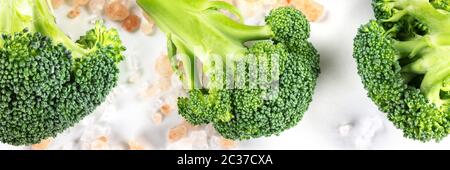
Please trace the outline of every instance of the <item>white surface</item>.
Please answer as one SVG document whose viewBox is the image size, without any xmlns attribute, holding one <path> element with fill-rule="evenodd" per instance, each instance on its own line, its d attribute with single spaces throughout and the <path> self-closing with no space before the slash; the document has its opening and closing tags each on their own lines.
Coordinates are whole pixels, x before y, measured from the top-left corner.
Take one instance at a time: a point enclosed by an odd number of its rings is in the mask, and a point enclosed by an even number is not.
<svg viewBox="0 0 450 170">
<path fill-rule="evenodd" d="M 316 0 L 324 5 L 327 12 L 326 18 L 321 22 L 312 24 L 312 41 L 320 53 L 322 74 L 320 76 L 313 101 L 299 125 L 277 136 L 246 141 L 240 143 L 238 149 L 450 149 L 449 137 L 439 143 L 423 143 L 403 138 L 401 131 L 396 129 L 386 118 L 384 113 L 379 112 L 375 106 L 366 95 L 356 70 L 356 66 L 352 54 L 352 42 L 358 28 L 362 24 L 367 22 L 373 16 L 369 0 Z M 139 32 L 132 34 L 121 31 L 121 36 L 128 49 L 126 53 L 127 59 L 122 65 L 121 84 L 114 92 L 106 103 L 99 107 L 97 111 L 73 128 L 58 136 L 50 146 L 50 149 L 88 149 L 91 142 L 100 135 L 106 135 L 110 137 L 110 149 L 126 149 L 126 143 L 130 140 L 138 141 L 148 149 L 217 149 L 217 136 L 210 136 L 213 132 L 208 128 L 204 131 L 192 132 L 189 137 L 169 146 L 166 140 L 168 128 L 178 125 L 181 119 L 175 112 L 165 119 L 161 125 L 154 125 L 151 120 L 151 115 L 156 112 L 159 105 L 164 100 L 174 104 L 179 91 L 175 87 L 172 93 L 166 93 L 159 96 L 143 100 L 137 96 L 150 83 L 159 81 L 153 69 L 155 59 L 165 52 L 165 37 L 159 30 L 156 35 L 146 36 Z M 73 37 L 77 37 L 90 28 L 89 22 L 91 18 L 87 17 L 86 13 L 74 20 L 69 20 L 64 17 L 67 9 L 58 10 L 58 24 Z M 5 145 L 0 145 L 0 149 L 26 149 L 29 147 L 13 147 Z M 138 77 L 136 83 L 132 84 L 126 83 L 130 76 Z M 110 26 L 118 27 L 118 24 L 106 23 Z"/>
</svg>

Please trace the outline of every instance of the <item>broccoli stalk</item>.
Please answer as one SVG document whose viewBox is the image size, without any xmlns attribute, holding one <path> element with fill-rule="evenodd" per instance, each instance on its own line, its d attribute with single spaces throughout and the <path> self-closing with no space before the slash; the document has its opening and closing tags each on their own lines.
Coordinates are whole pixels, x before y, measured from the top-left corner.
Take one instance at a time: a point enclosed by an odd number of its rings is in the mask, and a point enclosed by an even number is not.
<svg viewBox="0 0 450 170">
<path fill-rule="evenodd" d="M 140 7 L 154 20 L 161 30 L 167 34 L 168 44 L 168 54 L 174 69 L 189 91 L 189 96 L 178 98 L 179 113 L 189 122 L 196 125 L 212 123 L 220 134 L 229 139 L 247 139 L 277 134 L 297 124 L 306 110 L 312 99 L 312 95 L 319 72 L 319 57 L 316 50 L 308 41 L 310 29 L 308 21 L 300 11 L 292 8 L 280 8 L 272 10 L 266 18 L 266 25 L 260 26 L 245 25 L 238 9 L 230 4 L 221 1 L 199 0 L 136 0 Z M 274 84 L 279 84 L 279 89 L 271 88 Z M 234 17 L 227 15 L 222 11 L 230 12 Z M 178 60 L 182 63 L 183 69 L 181 69 Z"/>
<path fill-rule="evenodd" d="M 406 40 L 394 40 L 394 47 L 400 52 L 399 61 L 406 57 L 408 61 L 403 65 L 402 72 L 408 77 L 404 80 L 411 80 L 414 76 L 421 75 L 425 75 L 420 86 L 421 91 L 426 95 L 428 99 L 438 107 L 440 107 L 445 104 L 448 104 L 449 100 L 441 100 L 441 89 L 444 88 L 444 80 L 450 77 L 450 48 L 447 46 L 450 46 L 450 13 L 440 11 L 433 6 L 428 0 L 399 0 L 381 4 L 397 9 L 396 14 L 389 19 L 384 20 L 383 22 L 398 22 L 403 16 L 407 15 L 412 17 L 427 27 L 427 33 L 424 35 L 417 35 Z"/>
<path fill-rule="evenodd" d="M 74 125 L 91 112 L 104 101 L 112 88 L 116 86 L 119 73 L 118 64 L 123 58 L 122 53 L 125 49 L 122 44 L 116 30 L 108 30 L 99 23 L 91 30 L 75 42 L 65 35 L 56 24 L 49 1 L 43 0 L 1 0 L 0 5 L 0 17 L 4 18 L 0 26 L 0 78 L 0 141 L 6 143 L 14 145 L 27 145 L 37 143 L 44 139 L 53 137 Z"/>
<path fill-rule="evenodd" d="M 199 70 L 194 70 L 195 61 L 194 54 L 200 61 L 203 65 L 205 71 L 211 70 L 213 60 L 212 53 L 224 58 L 220 59 L 224 62 L 228 60 L 235 61 L 241 60 L 246 54 L 248 48 L 243 45 L 247 41 L 266 39 L 270 38 L 273 34 L 269 26 L 249 26 L 242 23 L 243 21 L 241 14 L 235 7 L 225 2 L 204 0 L 189 1 L 181 0 L 176 2 L 164 0 L 138 0 L 138 4 L 151 16 L 162 31 L 166 32 L 169 39 L 168 44 L 173 50 L 169 56 L 173 62 L 175 58 L 174 54 L 187 54 L 182 56 L 183 65 L 187 74 L 187 84 L 190 89 L 201 87 L 200 76 Z M 237 16 L 241 22 L 237 22 L 217 10 L 226 10 Z"/>
<path fill-rule="evenodd" d="M 361 27 L 355 39 L 354 50 L 354 56 L 357 60 L 359 73 L 363 79 L 363 83 L 368 90 L 370 96 L 382 111 L 389 113 L 389 119 L 393 121 L 396 126 L 402 129 L 407 137 L 423 141 L 434 139 L 438 141 L 450 133 L 450 107 L 449 86 L 448 81 L 450 77 L 450 21 L 449 0 L 373 0 L 373 6 L 377 20 Z"/>
</svg>

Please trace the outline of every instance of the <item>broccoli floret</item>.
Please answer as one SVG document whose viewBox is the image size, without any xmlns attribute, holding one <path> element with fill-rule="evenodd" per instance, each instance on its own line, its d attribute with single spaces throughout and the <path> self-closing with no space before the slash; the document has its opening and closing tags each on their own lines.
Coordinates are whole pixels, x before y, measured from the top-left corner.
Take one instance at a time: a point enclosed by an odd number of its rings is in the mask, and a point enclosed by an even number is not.
<svg viewBox="0 0 450 170">
<path fill-rule="evenodd" d="M 212 123 L 219 133 L 229 139 L 242 140 L 277 134 L 296 125 L 302 117 L 312 99 L 314 89 L 319 72 L 319 55 L 311 43 L 307 41 L 310 34 L 310 28 L 309 23 L 301 12 L 293 8 L 285 7 L 272 10 L 266 18 L 267 25 L 259 26 L 252 26 L 244 24 L 239 10 L 232 5 L 221 1 L 197 0 L 177 0 L 176 2 L 164 0 L 136 0 L 143 9 L 167 35 L 168 41 L 168 53 L 174 69 L 184 83 L 189 92 L 188 97 L 180 97 L 178 101 L 179 113 L 189 122 L 196 125 Z M 227 15 L 222 11 L 226 11 L 234 17 Z"/>
<path fill-rule="evenodd" d="M 421 0 L 374 0 L 373 5 L 377 19 L 369 22 L 361 27 L 354 41 L 354 57 L 357 61 L 358 71 L 364 85 L 368 91 L 368 95 L 380 109 L 388 114 L 388 118 L 393 122 L 395 126 L 403 130 L 405 137 L 425 142 L 432 140 L 439 141 L 450 133 L 449 86 L 448 81 L 450 77 L 450 13 L 448 9 L 448 0 L 437 1 Z"/>
<path fill-rule="evenodd" d="M 107 29 L 99 23 L 76 43 L 67 37 L 57 26 L 48 1 L 42 0 L 1 0 L 0 5 L 0 17 L 4 18 L 0 26 L 0 70 L 0 142 L 16 145 L 26 145 L 38 143 L 42 140 L 55 136 L 78 122 L 103 102 L 110 91 L 117 84 L 119 71 L 118 64 L 123 58 L 122 53 L 125 49 L 121 44 L 117 31 Z"/>
</svg>

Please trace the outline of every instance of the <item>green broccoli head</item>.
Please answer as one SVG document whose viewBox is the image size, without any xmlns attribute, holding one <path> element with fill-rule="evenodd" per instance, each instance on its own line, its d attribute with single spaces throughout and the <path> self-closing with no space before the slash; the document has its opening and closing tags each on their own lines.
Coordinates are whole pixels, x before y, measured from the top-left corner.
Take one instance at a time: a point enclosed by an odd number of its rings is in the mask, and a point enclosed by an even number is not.
<svg viewBox="0 0 450 170">
<path fill-rule="evenodd" d="M 302 13 L 298 10 L 293 8 L 286 7 L 282 7 L 275 10 L 272 10 L 267 18 L 266 17 L 266 22 L 270 27 L 274 34 L 275 35 L 271 38 L 275 41 L 277 41 L 287 45 L 299 43 L 303 43 L 303 41 L 309 38 L 310 34 L 310 26 L 308 21 Z"/>
<path fill-rule="evenodd" d="M 0 31 L 2 35 L 0 42 L 0 141 L 6 143 L 14 145 L 27 145 L 37 143 L 44 139 L 55 136 L 76 123 L 91 112 L 104 101 L 109 92 L 117 83 L 119 71 L 117 64 L 123 59 L 122 52 L 124 48 L 116 31 L 107 29 L 99 23 L 76 43 L 69 39 L 57 26 L 47 1 L 23 0 L 5 0 L 0 2 L 0 16 L 7 18 L 5 22 L 0 24 Z"/>
<path fill-rule="evenodd" d="M 248 139 L 277 134 L 297 124 L 311 101 L 314 88 L 319 72 L 319 56 L 312 44 L 307 41 L 310 33 L 309 23 L 303 14 L 298 10 L 292 8 L 284 7 L 272 10 L 266 18 L 267 25 L 259 26 L 252 26 L 244 24 L 241 14 L 237 8 L 225 2 L 204 0 L 177 0 L 176 2 L 163 0 L 138 0 L 137 2 L 145 11 L 167 35 L 168 41 L 168 53 L 174 69 L 189 91 L 188 97 L 181 97 L 178 101 L 179 113 L 189 122 L 196 125 L 212 123 L 220 134 L 229 139 Z M 236 19 L 224 14 L 223 10 L 233 14 Z M 182 60 L 182 67 L 178 64 L 178 60 Z"/>
<path fill-rule="evenodd" d="M 450 77 L 450 28 L 450 13 L 445 10 L 447 1 L 410 0 L 392 0 L 388 1 L 374 0 L 374 8 L 378 20 L 369 22 L 361 27 L 354 41 L 354 55 L 363 84 L 368 91 L 368 95 L 382 111 L 388 113 L 388 118 L 399 128 L 403 130 L 405 137 L 422 141 L 440 140 L 450 132 L 449 87 L 448 81 Z"/>
</svg>

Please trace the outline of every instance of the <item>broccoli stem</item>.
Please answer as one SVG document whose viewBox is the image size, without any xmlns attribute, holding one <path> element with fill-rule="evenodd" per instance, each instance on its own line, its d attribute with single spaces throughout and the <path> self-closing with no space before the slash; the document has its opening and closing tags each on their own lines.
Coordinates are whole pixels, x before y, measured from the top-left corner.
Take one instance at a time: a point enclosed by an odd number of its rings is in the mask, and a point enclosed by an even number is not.
<svg viewBox="0 0 450 170">
<path fill-rule="evenodd" d="M 201 85 L 199 72 L 198 67 L 195 66 L 196 62 L 196 60 L 186 47 L 180 41 L 177 37 L 173 37 L 168 41 L 170 46 L 169 50 L 175 50 L 173 51 L 169 51 L 169 59 L 170 59 L 172 63 L 172 67 L 175 67 L 176 72 L 179 72 L 178 68 L 178 65 L 176 61 L 176 57 L 180 57 L 179 58 L 183 64 L 184 74 L 180 73 L 178 73 L 181 79 L 187 87 L 186 88 L 190 89 L 194 89 L 200 87 Z M 167 37 L 171 37 L 170 35 Z M 176 55 L 178 56 L 173 56 Z"/>
<path fill-rule="evenodd" d="M 450 36 L 450 14 L 446 12 L 440 11 L 433 7 L 429 0 L 399 0 L 390 3 L 396 8 L 402 11 L 386 21 L 395 20 L 406 14 L 410 15 L 420 22 L 426 25 L 428 29 L 428 33 L 424 36 L 417 35 L 416 38 L 404 41 L 394 40 L 394 46 L 399 52 L 399 60 L 407 57 L 410 62 L 402 66 L 402 72 L 406 81 L 408 81 L 417 75 L 424 75 L 420 87 L 422 93 L 433 103 L 438 107 L 449 102 L 441 99 L 441 92 L 445 89 L 444 81 L 450 77 L 450 39 L 446 38 Z"/>
<path fill-rule="evenodd" d="M 396 0 L 398 1 L 392 2 L 397 9 L 403 10 L 398 15 L 404 15 L 406 11 L 406 13 L 413 16 L 415 18 L 429 27 L 430 32 L 434 32 L 447 31 L 450 26 L 450 14 L 446 12 L 440 11 L 433 7 L 429 0 Z M 393 19 L 398 17 L 393 16 Z"/>
<path fill-rule="evenodd" d="M 418 37 L 411 40 L 405 41 L 396 41 L 395 39 L 393 44 L 394 46 L 400 54 L 400 58 L 399 59 L 406 57 L 411 58 L 415 57 L 420 51 L 421 50 L 429 46 L 429 37 L 426 36 L 422 37 Z"/>
<path fill-rule="evenodd" d="M 23 31 L 25 28 L 32 32 L 38 32 L 42 34 L 51 38 L 55 43 L 59 43 L 63 44 L 66 48 L 72 52 L 72 57 L 77 58 L 85 56 L 88 52 L 75 43 L 58 28 L 56 24 L 49 0 L 0 0 L 0 17 L 5 18 L 4 23 L 0 24 L 0 33 L 5 34 L 10 34 Z"/>
<path fill-rule="evenodd" d="M 238 61 L 244 58 L 247 52 L 247 47 L 243 44 L 249 41 L 269 39 L 274 36 L 270 26 L 249 26 L 242 23 L 242 17 L 237 8 L 224 2 L 204 0 L 198 0 L 194 1 L 188 0 L 179 0 L 175 3 L 171 1 L 163 0 L 137 0 L 137 2 L 147 14 L 151 16 L 162 31 L 172 33 L 167 37 L 172 44 L 169 49 L 173 55 L 182 53 L 182 60 L 186 76 L 179 75 L 186 80 L 189 88 L 202 86 L 201 79 L 202 81 L 201 71 L 194 69 L 196 61 L 200 61 L 203 66 L 203 74 L 208 75 L 215 70 L 212 68 L 217 65 L 226 65 L 226 61 Z M 239 21 L 235 21 L 220 11 L 225 10 L 238 17 Z M 177 66 L 172 62 L 173 69 L 178 70 Z M 221 61 L 217 61 L 217 55 Z M 173 61 L 175 57 L 171 57 Z"/>
<path fill-rule="evenodd" d="M 442 100 L 440 95 L 443 88 L 444 88 L 444 83 L 443 83 L 449 76 L 450 78 L 450 60 L 447 59 L 447 61 L 444 61 L 433 67 L 425 76 L 422 82 L 421 86 L 421 90 L 427 97 L 430 101 L 439 107 L 446 103 Z"/>
<path fill-rule="evenodd" d="M 413 52 L 415 56 L 420 56 L 416 60 L 402 67 L 402 72 L 406 74 L 405 78 L 415 77 L 412 75 L 425 75 L 422 81 L 420 88 L 427 98 L 433 103 L 438 106 L 448 103 L 447 101 L 441 99 L 440 94 L 444 87 L 444 81 L 450 77 L 450 47 L 447 43 L 441 44 L 444 41 L 431 41 L 428 35 L 427 37 L 422 37 L 411 41 L 401 42 L 397 42 L 395 46 L 400 52 L 412 54 Z"/>
</svg>

